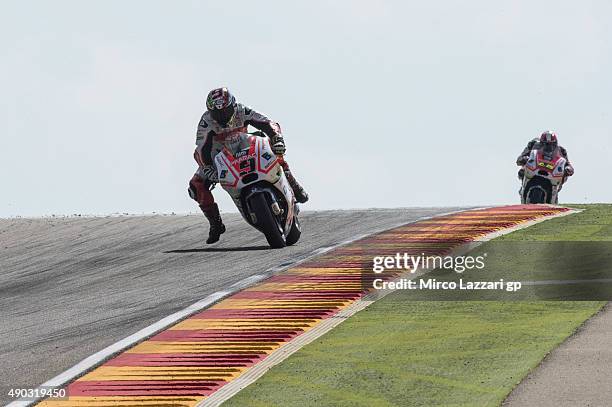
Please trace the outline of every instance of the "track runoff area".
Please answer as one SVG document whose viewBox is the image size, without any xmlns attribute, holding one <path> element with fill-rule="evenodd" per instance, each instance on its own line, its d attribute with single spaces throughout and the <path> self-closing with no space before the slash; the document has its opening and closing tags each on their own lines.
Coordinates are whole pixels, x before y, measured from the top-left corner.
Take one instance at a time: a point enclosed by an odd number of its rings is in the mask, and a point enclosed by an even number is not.
<svg viewBox="0 0 612 407">
<path fill-rule="evenodd" d="M 395 254 L 406 252 L 429 256 L 443 256 L 454 255 L 483 241 L 547 219 L 572 213 L 568 208 L 542 205 L 518 205 L 471 210 L 445 215 L 408 224 L 363 238 L 301 263 L 232 295 L 118 354 L 64 387 L 66 396 L 60 398 L 44 400 L 37 405 L 58 407 L 71 406 L 196 406 L 219 405 L 301 347 L 327 332 L 345 319 L 384 295 L 373 287 L 374 279 L 379 284 L 398 280 L 407 271 L 400 267 L 395 272 L 373 273 L 373 265 L 406 261 Z"/>
</svg>

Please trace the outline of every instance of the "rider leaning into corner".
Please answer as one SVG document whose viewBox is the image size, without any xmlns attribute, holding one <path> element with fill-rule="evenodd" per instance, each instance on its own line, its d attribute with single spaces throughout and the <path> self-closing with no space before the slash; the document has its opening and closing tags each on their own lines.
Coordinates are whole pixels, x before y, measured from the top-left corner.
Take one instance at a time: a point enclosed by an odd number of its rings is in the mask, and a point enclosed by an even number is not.
<svg viewBox="0 0 612 407">
<path fill-rule="evenodd" d="M 288 181 L 294 192 L 297 202 L 304 203 L 308 200 L 308 195 L 296 180 L 283 157 L 286 150 L 284 139 L 279 124 L 270 120 L 264 115 L 237 102 L 234 96 L 225 88 L 217 88 L 209 92 L 206 102 L 207 109 L 202 116 L 199 123 L 196 136 L 196 148 L 194 152 L 194 158 L 198 165 L 198 169 L 190 181 L 188 190 L 190 197 L 196 201 L 210 223 L 209 237 L 205 243 L 210 244 L 217 242 L 226 229 L 222 221 L 218 207 L 211 192 L 211 188 L 217 181 L 217 171 L 212 160 L 216 154 L 222 150 L 225 139 L 238 134 L 245 133 L 249 125 L 261 131 L 270 138 L 273 152 L 278 155 Z"/>
<path fill-rule="evenodd" d="M 567 151 L 565 148 L 558 144 L 558 139 L 556 133 L 547 130 L 541 134 L 540 138 L 534 138 L 533 140 L 529 141 L 527 145 L 518 157 L 516 163 L 519 166 L 524 166 L 529 159 L 531 151 L 535 149 L 543 152 L 543 154 L 553 156 L 558 153 L 568 161 L 565 168 L 565 176 L 568 177 L 574 175 L 574 169 L 568 158 Z M 524 169 L 521 168 L 518 173 L 518 177 L 522 180 L 524 175 Z"/>
</svg>

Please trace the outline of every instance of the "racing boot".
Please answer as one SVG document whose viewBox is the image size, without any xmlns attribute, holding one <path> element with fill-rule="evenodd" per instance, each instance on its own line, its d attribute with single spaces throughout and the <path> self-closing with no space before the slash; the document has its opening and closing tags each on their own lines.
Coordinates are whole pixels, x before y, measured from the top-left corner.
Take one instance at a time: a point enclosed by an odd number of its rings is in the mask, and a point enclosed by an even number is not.
<svg viewBox="0 0 612 407">
<path fill-rule="evenodd" d="M 293 190 L 297 203 L 304 203 L 309 200 L 309 196 L 302 186 L 298 183 L 294 176 L 288 170 L 285 174 L 290 185 Z"/>
<path fill-rule="evenodd" d="M 282 159 L 281 163 L 286 177 L 290 185 L 293 190 L 297 203 L 304 203 L 308 201 L 309 197 L 307 193 L 301 185 L 297 181 L 293 175 L 287 163 Z"/>
<path fill-rule="evenodd" d="M 223 234 L 226 230 L 226 228 L 222 221 L 217 204 L 215 202 L 210 210 L 203 211 L 210 224 L 209 236 L 206 242 L 208 244 L 210 244 L 218 242 L 221 234 Z"/>
</svg>

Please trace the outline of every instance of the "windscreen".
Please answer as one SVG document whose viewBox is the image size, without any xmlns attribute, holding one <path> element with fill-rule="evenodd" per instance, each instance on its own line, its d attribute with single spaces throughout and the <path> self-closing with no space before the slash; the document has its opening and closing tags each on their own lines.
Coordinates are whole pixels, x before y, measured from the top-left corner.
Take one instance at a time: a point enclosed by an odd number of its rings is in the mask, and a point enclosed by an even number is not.
<svg viewBox="0 0 612 407">
<path fill-rule="evenodd" d="M 249 135 L 245 133 L 241 133 L 241 134 L 227 138 L 225 142 L 226 148 L 234 155 L 239 152 L 250 147 L 250 143 L 248 137 Z"/>
</svg>

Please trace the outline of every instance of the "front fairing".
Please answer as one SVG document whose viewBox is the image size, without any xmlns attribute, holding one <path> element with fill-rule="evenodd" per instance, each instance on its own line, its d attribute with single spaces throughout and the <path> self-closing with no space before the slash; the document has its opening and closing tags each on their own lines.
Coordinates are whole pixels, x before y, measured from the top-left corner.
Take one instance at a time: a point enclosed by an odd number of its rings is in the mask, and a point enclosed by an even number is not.
<svg viewBox="0 0 612 407">
<path fill-rule="evenodd" d="M 558 153 L 552 154 L 544 154 L 544 152 L 534 149 L 531 152 L 528 160 L 524 167 L 525 171 L 525 178 L 530 179 L 536 176 L 539 176 L 548 179 L 554 185 L 558 185 L 563 182 L 565 169 L 568 161 Z"/>
</svg>

